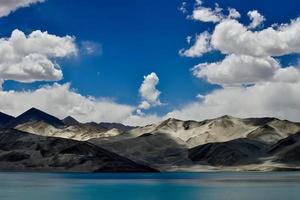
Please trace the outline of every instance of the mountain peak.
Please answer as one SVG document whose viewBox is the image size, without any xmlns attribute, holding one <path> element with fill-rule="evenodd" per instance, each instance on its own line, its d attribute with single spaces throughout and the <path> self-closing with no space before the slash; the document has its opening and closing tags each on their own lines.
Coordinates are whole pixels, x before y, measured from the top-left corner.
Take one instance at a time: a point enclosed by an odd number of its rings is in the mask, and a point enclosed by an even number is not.
<svg viewBox="0 0 300 200">
<path fill-rule="evenodd" d="M 24 112 L 44 112 L 34 107 L 32 107 L 26 111 Z"/>
<path fill-rule="evenodd" d="M 224 115 L 218 118 L 219 119 L 233 119 L 235 117 L 228 115 Z"/>
<path fill-rule="evenodd" d="M 2 112 L 0 112 L 0 126 L 3 126 L 11 121 L 15 119 L 14 117 L 6 114 Z"/>
<path fill-rule="evenodd" d="M 169 118 L 164 121 L 162 122 L 169 123 L 176 123 L 181 121 L 181 120 L 174 118 Z"/>
<path fill-rule="evenodd" d="M 62 120 L 64 124 L 69 126 L 72 125 L 77 125 L 81 123 L 79 122 L 74 118 L 72 116 L 68 116 Z"/>
<path fill-rule="evenodd" d="M 21 124 L 32 121 L 42 121 L 56 127 L 64 126 L 64 123 L 59 119 L 38 109 L 33 107 L 31 108 L 20 115 L 10 122 L 9 122 L 7 126 L 10 128 L 13 128 L 20 124 Z"/>
<path fill-rule="evenodd" d="M 20 115 L 18 116 L 27 115 L 33 116 L 44 115 L 50 115 L 45 112 L 38 109 L 34 107 L 33 107 L 29 109 Z"/>
<path fill-rule="evenodd" d="M 166 126 L 177 126 L 177 123 L 181 121 L 182 120 L 179 120 L 175 118 L 169 118 L 157 124 L 156 129 L 158 129 L 162 128 Z"/>
</svg>

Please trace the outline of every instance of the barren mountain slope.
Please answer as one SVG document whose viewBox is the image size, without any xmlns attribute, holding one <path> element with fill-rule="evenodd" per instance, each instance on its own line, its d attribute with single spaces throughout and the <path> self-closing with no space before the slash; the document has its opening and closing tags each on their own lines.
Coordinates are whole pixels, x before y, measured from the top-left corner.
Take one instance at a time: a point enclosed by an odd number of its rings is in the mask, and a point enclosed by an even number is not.
<svg viewBox="0 0 300 200">
<path fill-rule="evenodd" d="M 12 130 L 0 130 L 0 170 L 37 171 L 59 171 L 63 172 L 67 171 L 94 172 L 98 171 L 111 172 L 140 172 L 157 171 L 151 168 L 136 163 L 128 159 L 115 154 L 89 143 L 73 140 L 61 138 L 39 136 L 11 129 Z"/>
<path fill-rule="evenodd" d="M 167 134 L 174 138 L 179 138 L 184 141 L 190 147 L 192 147 L 211 142 L 222 142 L 240 138 L 250 138 L 259 140 L 268 143 L 274 143 L 290 135 L 300 131 L 300 125 L 297 123 L 281 120 L 274 118 L 256 118 L 242 119 L 229 116 L 224 116 L 215 119 L 205 120 L 200 122 L 192 121 L 183 121 L 175 119 L 168 119 L 156 125 L 152 125 L 131 130 L 130 133 L 133 137 L 147 133 L 156 134 L 162 133 Z"/>
<path fill-rule="evenodd" d="M 123 133 L 119 130 L 115 129 L 108 130 L 104 129 L 104 130 L 94 126 L 91 126 L 83 124 L 74 125 L 57 128 L 53 126 L 42 121 L 31 121 L 33 122 L 29 122 L 16 126 L 15 128 L 19 130 L 39 135 L 48 136 L 59 137 L 73 139 L 83 141 L 88 140 L 92 138 L 105 137 L 109 137 L 118 135 Z"/>
</svg>

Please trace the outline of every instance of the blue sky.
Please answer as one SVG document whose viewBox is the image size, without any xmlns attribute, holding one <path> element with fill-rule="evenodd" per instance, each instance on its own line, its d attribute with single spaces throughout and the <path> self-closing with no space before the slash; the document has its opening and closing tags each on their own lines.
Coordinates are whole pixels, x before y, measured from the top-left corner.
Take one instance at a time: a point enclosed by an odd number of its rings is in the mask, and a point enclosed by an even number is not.
<svg viewBox="0 0 300 200">
<path fill-rule="evenodd" d="M 186 19 L 195 10 L 195 1 L 185 1 L 188 13 L 183 13 L 178 9 L 182 6 L 183 0 L 162 0 L 158 1 L 148 0 L 95 0 L 91 1 L 81 0 L 46 0 L 45 2 L 33 4 L 28 7 L 18 9 L 6 16 L 0 18 L 0 38 L 10 37 L 13 30 L 18 29 L 27 35 L 36 30 L 46 31 L 50 34 L 62 37 L 68 35 L 76 37 L 75 43 L 79 53 L 75 56 L 59 58 L 54 58 L 53 61 L 58 63 L 63 73 L 63 78 L 56 82 L 60 84 L 71 83 L 71 87 L 78 93 L 84 96 L 92 96 L 96 98 L 107 98 L 119 104 L 129 105 L 135 107 L 140 103 L 142 97 L 139 93 L 139 89 L 144 79 L 143 77 L 154 71 L 159 78 L 159 83 L 155 86 L 161 93 L 159 98 L 162 104 L 143 111 L 144 113 L 162 116 L 176 109 L 197 101 L 197 94 L 205 95 L 224 86 L 197 77 L 192 73 L 191 68 L 200 63 L 221 61 L 227 55 L 218 51 L 214 51 L 192 58 L 179 55 L 179 50 L 183 48 L 188 49 L 193 43 L 195 35 L 205 31 L 213 32 L 216 23 L 204 23 L 198 20 Z M 213 1 L 207 0 L 202 2 L 202 6 L 214 8 L 216 2 L 225 12 L 228 7 L 237 9 L 241 15 L 239 22 L 243 24 L 249 24 L 250 20 L 246 13 L 251 10 L 256 10 L 267 18 L 260 30 L 275 23 L 289 23 L 291 19 L 296 19 L 300 14 L 299 9 L 300 3 L 290 0 L 283 1 L 265 0 L 249 0 L 243 1 L 233 0 Z M 2 86 L 4 91 L 12 90 L 17 91 L 29 90 L 33 91 L 47 84 L 53 85 L 53 81 L 36 81 L 28 83 L 7 79 Z M 297 51 L 296 52 L 277 57 L 283 66 L 292 65 L 298 65 L 299 57 Z M 89 54 L 86 50 L 84 44 L 88 42 L 96 48 L 95 52 Z M 190 45 L 186 40 L 186 36 L 194 36 Z"/>
<path fill-rule="evenodd" d="M 208 88 L 192 77 L 188 69 L 198 61 L 179 57 L 178 50 L 186 46 L 185 36 L 196 33 L 199 28 L 199 24 L 186 20 L 184 15 L 178 9 L 181 5 L 181 1 L 161 1 L 157 2 L 151 1 L 122 1 L 100 0 L 91 2 L 80 0 L 75 2 L 56 0 L 49 0 L 44 3 L 35 5 L 29 8 L 21 9 L 9 16 L 0 20 L 0 26 L 6 27 L 0 34 L 8 37 L 13 29 L 17 28 L 29 33 L 33 30 L 41 30 L 57 35 L 75 35 L 78 45 L 86 40 L 98 43 L 102 46 L 102 53 L 94 55 L 81 55 L 75 58 L 58 61 L 61 65 L 64 73 L 64 78 L 61 82 L 72 82 L 72 86 L 77 89 L 82 95 L 107 96 L 116 98 L 119 103 L 139 104 L 138 89 L 143 80 L 143 76 L 153 71 L 157 73 L 160 78 L 159 88 L 162 92 L 161 98 L 163 102 L 169 102 L 167 107 L 160 107 L 159 110 L 186 102 L 195 97 L 199 91 L 206 91 Z M 22 84 L 18 83 L 8 82 L 3 86 L 7 89 L 37 88 L 41 83 Z"/>
</svg>

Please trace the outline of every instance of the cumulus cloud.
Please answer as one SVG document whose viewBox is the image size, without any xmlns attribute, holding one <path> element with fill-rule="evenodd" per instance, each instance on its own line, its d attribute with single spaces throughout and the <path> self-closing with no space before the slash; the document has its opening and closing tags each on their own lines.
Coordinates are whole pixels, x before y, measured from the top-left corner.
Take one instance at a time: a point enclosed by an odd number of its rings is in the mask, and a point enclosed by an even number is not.
<svg viewBox="0 0 300 200">
<path fill-rule="evenodd" d="M 225 59 L 220 62 L 210 63 L 202 63 L 195 66 L 192 70 L 194 75 L 200 78 L 205 78 L 211 83 L 218 84 L 224 86 L 239 86 L 245 84 L 250 84 L 262 82 L 273 79 L 276 72 L 280 69 L 280 65 L 277 60 L 271 57 L 255 57 L 243 55 L 237 55 L 233 54 L 225 57 Z"/>
<path fill-rule="evenodd" d="M 140 105 L 138 107 L 142 109 L 148 109 L 152 106 L 162 105 L 161 104 L 159 97 L 161 93 L 160 91 L 156 89 L 157 84 L 158 86 L 159 80 L 159 79 L 155 72 L 153 72 L 146 76 L 144 76 L 144 80 L 140 87 L 139 92 L 142 99 L 142 101 Z"/>
<path fill-rule="evenodd" d="M 266 20 L 264 16 L 260 14 L 257 10 L 252 10 L 254 11 L 249 11 L 247 14 L 249 17 L 251 21 L 250 25 L 247 27 L 254 29 L 252 28 L 256 28 L 262 25 L 262 23 Z"/>
<path fill-rule="evenodd" d="M 212 35 L 211 42 L 214 48 L 219 50 L 223 53 L 228 54 L 232 53 L 248 55 L 255 56 L 279 56 L 294 53 L 300 53 L 300 38 L 298 33 L 300 32 L 300 18 L 296 18 L 298 19 L 293 20 L 288 24 L 283 24 L 276 27 L 269 27 L 260 31 L 252 31 L 247 29 L 247 27 L 240 23 L 236 20 L 224 20 L 216 25 L 215 29 Z"/>
<path fill-rule="evenodd" d="M 211 50 L 210 43 L 210 34 L 206 31 L 202 33 L 198 35 L 197 35 L 196 39 L 195 44 L 188 49 L 181 49 L 179 52 L 179 53 L 181 56 L 192 57 L 197 57 L 201 56 L 205 53 L 210 51 Z M 188 44 L 190 41 L 190 37 L 188 40 Z"/>
<path fill-rule="evenodd" d="M 76 54 L 77 50 L 75 43 L 75 38 L 70 36 L 59 37 L 59 36 L 48 34 L 48 32 L 34 31 L 27 36 L 21 30 L 14 30 L 9 38 L 0 38 L 0 79 L 5 80 L 13 80 L 21 82 L 30 82 L 44 80 L 51 81 L 60 80 L 63 75 L 59 65 L 55 62 L 54 58 L 61 58 L 70 56 Z"/>
<path fill-rule="evenodd" d="M 3 17 L 8 15 L 12 12 L 13 12 L 19 8 L 24 7 L 28 7 L 32 4 L 34 4 L 39 2 L 43 2 L 46 0 L 1 0 L 0 7 L 0 17 Z"/>
<path fill-rule="evenodd" d="M 280 56 L 296 53 L 300 53 L 300 18 L 297 18 L 285 24 L 279 24 L 273 25 L 264 29 L 253 31 L 253 29 L 261 27 L 266 18 L 255 10 L 247 12 L 251 22 L 248 26 L 241 23 L 237 20 L 240 16 L 239 12 L 233 8 L 229 8 L 227 17 L 221 14 L 215 15 L 212 21 L 216 24 L 206 45 L 210 46 L 210 50 L 218 50 L 225 55 L 223 60 L 210 63 L 201 63 L 192 68 L 193 75 L 199 78 L 204 79 L 211 83 L 223 86 L 221 89 L 215 90 L 205 95 L 197 95 L 198 99 L 193 102 L 183 106 L 170 112 L 161 118 L 173 117 L 185 120 L 191 119 L 200 120 L 217 117 L 227 114 L 239 117 L 260 117 L 271 116 L 296 121 L 300 121 L 300 92 L 300 71 L 299 66 L 282 66 L 280 62 Z M 211 13 L 213 13 L 211 8 L 205 8 Z M 199 7 L 203 6 L 201 1 Z"/>
<path fill-rule="evenodd" d="M 268 83 L 258 84 L 251 87 L 233 87 L 217 90 L 203 97 L 202 100 L 184 106 L 180 109 L 175 110 L 167 114 L 167 117 L 173 117 L 185 120 L 189 119 L 200 120 L 218 117 L 227 114 L 238 117 L 262 117 L 271 116 L 296 121 L 300 121 L 300 96 L 299 92 L 300 88 L 300 82 L 294 83 L 282 83 L 266 82 Z"/>
<path fill-rule="evenodd" d="M 217 8 L 219 12 L 215 12 L 216 9 L 206 8 L 202 6 L 202 1 L 199 0 L 193 13 L 193 18 L 206 22 L 214 22 L 216 25 L 211 35 L 207 32 L 199 35 L 194 45 L 189 49 L 180 50 L 180 54 L 185 56 L 194 57 L 201 56 L 202 54 L 215 49 L 226 55 L 223 60 L 210 63 L 201 63 L 192 68 L 193 74 L 199 78 L 205 78 L 208 82 L 224 86 L 220 89 L 214 90 L 207 94 L 197 95 L 197 100 L 172 111 L 163 116 L 151 115 L 132 116 L 127 119 L 134 119 L 142 123 L 150 117 L 154 121 L 160 121 L 164 119 L 172 117 L 184 120 L 201 120 L 218 117 L 227 114 L 239 117 L 276 117 L 296 121 L 300 121 L 300 81 L 300 70 L 298 66 L 281 66 L 280 59 L 274 57 L 300 52 L 300 37 L 298 37 L 300 30 L 300 18 L 295 19 L 286 24 L 282 24 L 255 31 L 250 30 L 261 26 L 265 19 L 262 15 L 255 10 L 248 13 L 252 23 L 248 26 L 236 21 L 240 18 L 240 14 L 235 8 L 228 8 L 229 13 L 227 17 L 221 14 L 221 8 Z"/>
<path fill-rule="evenodd" d="M 148 109 L 151 107 L 150 103 L 144 100 L 145 101 L 143 101 L 139 104 L 138 108 L 147 110 Z"/>
<path fill-rule="evenodd" d="M 240 13 L 234 8 L 228 8 L 228 13 L 229 11 L 228 18 L 233 19 L 237 19 L 241 17 Z"/>
<path fill-rule="evenodd" d="M 206 7 L 201 6 L 202 4 L 202 2 L 200 0 L 199 2 L 195 4 L 198 5 L 193 11 L 192 15 L 192 19 L 197 20 L 203 22 L 211 22 L 216 23 L 222 20 L 223 19 L 222 10 L 218 5 L 217 3 L 214 9 L 213 9 Z"/>
<path fill-rule="evenodd" d="M 30 108 L 35 107 L 61 118 L 63 118 L 70 115 L 83 122 L 94 121 L 98 122 L 102 121 L 117 122 L 121 122 L 129 117 L 135 108 L 131 106 L 117 103 L 107 98 L 96 98 L 89 96 L 84 96 L 71 89 L 70 82 L 62 85 L 55 83 L 52 85 L 44 86 L 36 90 L 30 91 L 0 91 L 0 110 L 3 112 L 14 115 L 18 115 Z"/>
<path fill-rule="evenodd" d="M 290 66 L 285 68 L 280 68 L 276 73 L 274 76 L 274 81 L 278 82 L 295 83 L 300 82 L 300 69 L 297 67 Z"/>
<path fill-rule="evenodd" d="M 55 83 L 51 85 L 46 85 L 36 90 L 20 91 L 0 91 L 0 111 L 16 116 L 33 107 L 37 108 L 60 118 L 63 118 L 70 115 L 82 122 L 88 122 L 92 121 L 99 122 L 117 122 L 130 125 L 141 126 L 153 123 L 156 123 L 162 120 L 162 118 L 154 114 L 143 115 L 138 113 L 133 114 L 137 107 L 125 104 L 120 104 L 108 98 L 97 98 L 90 96 L 84 96 L 72 89 L 70 83 L 62 84 Z"/>
</svg>

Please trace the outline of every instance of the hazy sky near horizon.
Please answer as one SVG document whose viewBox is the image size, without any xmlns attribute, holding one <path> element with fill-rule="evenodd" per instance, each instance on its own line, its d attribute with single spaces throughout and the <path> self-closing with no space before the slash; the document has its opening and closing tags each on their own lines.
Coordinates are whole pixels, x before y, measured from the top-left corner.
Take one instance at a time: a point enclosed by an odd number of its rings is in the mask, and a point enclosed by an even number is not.
<svg viewBox="0 0 300 200">
<path fill-rule="evenodd" d="M 152 123 L 170 117 L 199 120 L 216 117 L 227 114 L 239 117 L 255 117 L 272 116 L 300 122 L 300 55 L 300 2 L 293 1 L 251 0 L 244 1 L 232 0 L 213 1 L 209 0 L 158 0 L 95 0 L 91 1 L 81 0 L 0 0 L 0 67 L 0 111 L 16 116 L 33 106 L 62 118 L 70 115 L 81 121 L 110 121 L 138 125 Z"/>
</svg>

